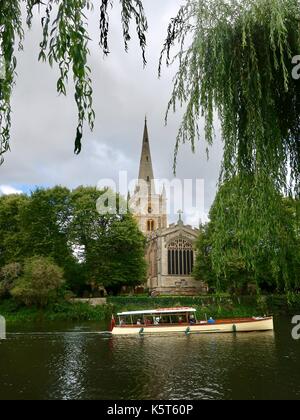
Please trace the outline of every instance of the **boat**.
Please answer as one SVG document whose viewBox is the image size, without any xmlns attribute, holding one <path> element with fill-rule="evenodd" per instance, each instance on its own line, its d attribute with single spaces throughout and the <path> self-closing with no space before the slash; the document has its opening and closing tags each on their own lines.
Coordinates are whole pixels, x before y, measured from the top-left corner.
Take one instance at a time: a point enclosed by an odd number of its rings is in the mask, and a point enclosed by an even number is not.
<svg viewBox="0 0 300 420">
<path fill-rule="evenodd" d="M 194 334 L 223 333 L 233 333 L 263 331 L 270 331 L 274 330 L 274 326 L 273 317 L 258 317 L 246 318 L 220 319 L 216 320 L 212 318 L 201 321 L 196 318 L 196 309 L 189 307 L 181 307 L 179 308 L 167 308 L 148 310 L 127 312 L 117 313 L 118 319 L 112 318 L 111 329 L 112 336 L 137 336 L 167 334 L 178 334 L 183 333 L 187 335 Z"/>
</svg>

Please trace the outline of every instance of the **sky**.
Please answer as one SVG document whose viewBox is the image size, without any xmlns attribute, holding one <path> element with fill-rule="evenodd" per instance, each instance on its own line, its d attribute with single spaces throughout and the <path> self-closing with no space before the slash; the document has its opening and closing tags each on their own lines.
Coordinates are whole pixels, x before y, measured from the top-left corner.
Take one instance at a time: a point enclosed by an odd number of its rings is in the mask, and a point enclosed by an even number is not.
<svg viewBox="0 0 300 420">
<path fill-rule="evenodd" d="M 96 113 L 96 122 L 94 131 L 85 130 L 82 153 L 77 157 L 73 154 L 77 115 L 73 97 L 72 82 L 69 86 L 67 98 L 56 94 L 57 68 L 50 69 L 49 65 L 38 62 L 39 44 L 41 37 L 40 15 L 36 14 L 32 30 L 25 29 L 26 35 L 23 52 L 18 53 L 17 82 L 13 93 L 12 110 L 11 150 L 5 157 L 5 162 L 0 168 L 0 194 L 29 192 L 38 186 L 51 187 L 59 184 L 73 189 L 79 185 L 97 185 L 100 180 L 109 179 L 118 180 L 120 171 L 127 171 L 129 180 L 137 178 L 141 150 L 145 114 L 147 119 L 155 178 L 172 180 L 174 176 L 172 170 L 174 145 L 182 114 L 180 110 L 175 114 L 171 114 L 167 127 L 164 123 L 165 112 L 172 88 L 172 80 L 178 68 L 164 69 L 160 80 L 157 74 L 159 54 L 165 37 L 169 20 L 175 15 L 183 0 L 143 0 L 149 24 L 147 40 L 147 65 L 144 70 L 136 35 L 132 37 L 128 54 L 124 50 L 119 11 L 117 3 L 111 15 L 110 26 L 110 56 L 104 57 L 98 45 L 98 14 L 96 10 L 89 15 L 89 30 L 91 35 L 90 62 L 93 74 L 94 106 Z M 222 145 L 218 133 L 214 146 L 210 148 L 210 157 L 207 161 L 204 135 L 194 155 L 189 145 L 182 146 L 179 152 L 177 174 L 178 179 L 204 180 L 203 214 L 188 206 L 184 208 L 184 222 L 197 226 L 199 222 L 207 214 L 215 196 L 222 152 Z M 175 209 L 169 220 L 173 221 L 178 217 Z"/>
</svg>

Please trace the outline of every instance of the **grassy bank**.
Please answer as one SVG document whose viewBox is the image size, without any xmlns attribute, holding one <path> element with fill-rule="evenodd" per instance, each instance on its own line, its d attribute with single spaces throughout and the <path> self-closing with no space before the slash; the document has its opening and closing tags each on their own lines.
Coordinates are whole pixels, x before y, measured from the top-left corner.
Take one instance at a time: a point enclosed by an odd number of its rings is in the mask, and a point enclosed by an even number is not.
<svg viewBox="0 0 300 420">
<path fill-rule="evenodd" d="M 5 301 L 0 304 L 0 314 L 6 318 L 8 325 L 25 322 L 58 321 L 71 321 L 75 322 L 84 321 L 101 321 L 110 319 L 112 313 L 127 311 L 143 310 L 167 307 L 191 306 L 197 308 L 197 317 L 204 320 L 206 316 L 216 318 L 239 317 L 258 316 L 266 314 L 271 314 L 276 315 L 282 313 L 293 314 L 300 313 L 300 295 L 294 295 L 289 297 L 276 295 L 264 296 L 259 298 L 251 297 L 234 298 L 225 295 L 221 297 L 211 296 L 183 297 L 162 297 L 152 298 L 145 296 L 129 296 L 109 297 L 106 305 L 94 307 L 86 303 L 69 303 L 64 301 L 50 305 L 45 309 L 21 307 L 12 300 Z"/>
<path fill-rule="evenodd" d="M 86 303 L 74 303 L 62 302 L 50 305 L 46 308 L 42 309 L 35 307 L 20 307 L 11 300 L 9 300 L 4 302 L 0 303 L 0 315 L 5 317 L 8 325 L 24 322 L 58 321 L 100 321 L 108 319 L 111 315 L 112 309 L 109 305 L 93 307 Z"/>
</svg>

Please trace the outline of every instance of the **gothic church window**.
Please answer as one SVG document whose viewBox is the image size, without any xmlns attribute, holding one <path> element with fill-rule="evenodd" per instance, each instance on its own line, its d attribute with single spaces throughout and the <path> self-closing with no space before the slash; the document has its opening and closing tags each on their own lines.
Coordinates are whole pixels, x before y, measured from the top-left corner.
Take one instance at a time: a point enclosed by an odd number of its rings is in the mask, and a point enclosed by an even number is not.
<svg viewBox="0 0 300 420">
<path fill-rule="evenodd" d="M 187 276 L 191 275 L 193 270 L 194 264 L 194 253 L 192 244 L 187 241 L 183 239 L 178 239 L 171 243 L 168 247 L 168 274 L 176 276 L 187 275 Z"/>
<path fill-rule="evenodd" d="M 153 232 L 155 229 L 154 230 L 155 226 L 154 221 L 152 220 L 148 220 L 147 223 L 147 231 L 149 232 Z"/>
</svg>

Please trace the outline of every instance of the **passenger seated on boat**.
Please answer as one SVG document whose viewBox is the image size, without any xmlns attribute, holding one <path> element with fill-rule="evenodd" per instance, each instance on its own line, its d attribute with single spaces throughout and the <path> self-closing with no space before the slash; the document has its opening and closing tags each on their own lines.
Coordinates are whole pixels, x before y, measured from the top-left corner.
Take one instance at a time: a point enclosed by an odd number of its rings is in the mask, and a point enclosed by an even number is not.
<svg viewBox="0 0 300 420">
<path fill-rule="evenodd" d="M 190 319 L 189 321 L 191 325 L 197 324 L 196 323 L 196 321 L 194 315 L 192 315 L 191 314 Z"/>
<path fill-rule="evenodd" d="M 179 317 L 178 320 L 178 324 L 182 324 L 183 322 L 182 317 Z"/>
<path fill-rule="evenodd" d="M 120 322 L 120 326 L 124 326 L 125 324 L 125 323 L 124 319 L 121 319 Z"/>
<path fill-rule="evenodd" d="M 159 325 L 160 321 L 160 318 L 158 317 L 154 319 L 154 325 Z"/>
<path fill-rule="evenodd" d="M 147 325 L 151 325 L 152 323 L 151 319 L 145 319 L 145 323 L 146 327 Z"/>
<path fill-rule="evenodd" d="M 142 325 L 142 323 L 140 319 L 138 319 L 137 322 L 136 326 L 137 325 Z"/>
<path fill-rule="evenodd" d="M 208 321 L 209 324 L 215 324 L 216 322 L 211 316 L 210 319 Z"/>
</svg>

